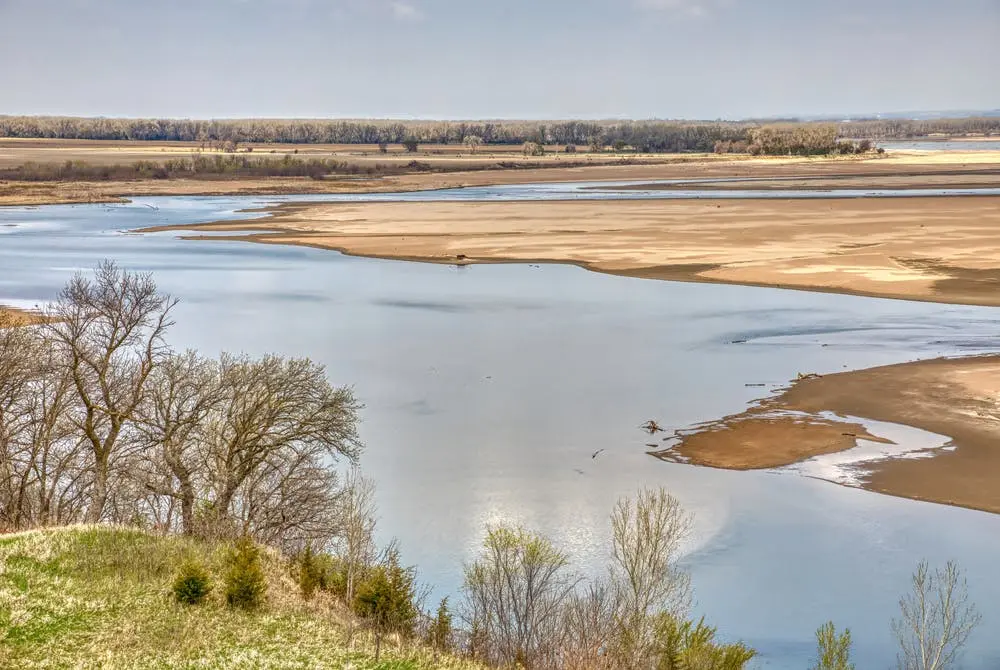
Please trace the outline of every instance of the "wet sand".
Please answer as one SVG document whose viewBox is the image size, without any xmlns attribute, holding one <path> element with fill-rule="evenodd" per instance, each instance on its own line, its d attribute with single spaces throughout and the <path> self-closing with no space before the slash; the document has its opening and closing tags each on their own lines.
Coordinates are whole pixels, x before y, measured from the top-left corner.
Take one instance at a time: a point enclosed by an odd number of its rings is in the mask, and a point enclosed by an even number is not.
<svg viewBox="0 0 1000 670">
<path fill-rule="evenodd" d="M 840 451 L 856 446 L 856 439 L 873 439 L 857 422 L 829 420 L 819 413 L 831 412 L 843 416 L 907 425 L 950 438 L 954 450 L 940 450 L 931 458 L 895 458 L 864 464 L 864 488 L 888 494 L 1000 513 L 1000 355 L 951 359 L 936 359 L 835 374 L 797 381 L 783 393 L 764 400 L 742 413 L 712 422 L 681 434 L 677 446 L 657 454 L 660 458 L 728 469 L 770 468 L 802 461 L 812 456 Z"/>
</svg>

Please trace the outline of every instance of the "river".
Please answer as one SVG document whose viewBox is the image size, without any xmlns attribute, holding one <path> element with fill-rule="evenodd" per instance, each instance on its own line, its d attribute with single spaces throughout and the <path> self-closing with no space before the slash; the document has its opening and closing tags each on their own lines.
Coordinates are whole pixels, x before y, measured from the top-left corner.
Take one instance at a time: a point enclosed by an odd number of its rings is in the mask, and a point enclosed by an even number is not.
<svg viewBox="0 0 1000 670">
<path fill-rule="evenodd" d="M 761 651 L 757 668 L 803 670 L 812 660 L 814 630 L 829 618 L 853 631 L 858 668 L 888 668 L 896 658 L 889 624 L 917 560 L 959 560 L 984 617 L 964 659 L 967 670 L 996 670 L 1000 662 L 1000 581 L 1000 516 L 874 494 L 785 471 L 728 472 L 660 462 L 645 454 L 650 438 L 638 428 L 648 418 L 674 429 L 742 410 L 746 403 L 802 372 L 825 373 L 937 356 L 995 351 L 1000 309 L 923 303 L 751 287 L 651 281 L 591 273 L 573 266 L 504 264 L 462 267 L 354 258 L 336 252 L 240 242 L 184 241 L 169 233 L 131 234 L 138 227 L 257 216 L 236 211 L 294 198 L 137 198 L 130 204 L 0 209 L 0 302 L 29 307 L 51 298 L 72 273 L 110 257 L 128 268 L 153 272 L 162 289 L 181 298 L 170 340 L 176 347 L 309 356 L 326 364 L 333 383 L 353 385 L 365 405 L 363 468 L 377 480 L 381 535 L 400 539 L 406 561 L 416 564 L 437 595 L 457 594 L 463 561 L 472 557 L 486 523 L 505 519 L 545 533 L 573 555 L 575 568 L 592 574 L 607 562 L 608 514 L 616 498 L 641 486 L 666 486 L 695 516 L 695 532 L 683 561 L 692 574 L 697 614 L 704 614 L 726 639 L 744 639 Z M 577 186 L 471 188 L 463 191 L 363 196 L 367 199 L 596 197 Z M 308 196 L 307 200 L 363 199 L 359 196 Z"/>
</svg>

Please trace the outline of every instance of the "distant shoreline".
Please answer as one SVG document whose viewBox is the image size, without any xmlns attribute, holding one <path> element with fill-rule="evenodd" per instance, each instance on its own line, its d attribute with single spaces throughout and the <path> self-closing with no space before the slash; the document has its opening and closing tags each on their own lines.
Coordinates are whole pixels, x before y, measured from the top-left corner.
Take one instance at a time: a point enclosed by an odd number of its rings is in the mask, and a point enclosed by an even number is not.
<svg viewBox="0 0 1000 670">
<path fill-rule="evenodd" d="M 807 175 L 839 180 L 877 178 L 898 182 L 919 176 L 924 181 L 965 175 L 966 179 L 955 184 L 980 184 L 990 170 L 1000 169 L 1000 142 L 996 151 L 940 152 L 941 156 L 897 151 L 882 157 L 869 155 L 829 157 L 766 156 L 756 157 L 743 154 L 638 154 L 630 152 L 566 153 L 553 146 L 542 156 L 523 156 L 518 146 L 486 146 L 474 153 L 459 145 L 428 146 L 414 153 L 394 151 L 384 154 L 376 147 L 360 145 L 263 145 L 251 153 L 202 152 L 195 143 L 120 142 L 73 140 L 29 140 L 0 138 L 0 171 L 32 163 L 43 167 L 81 161 L 93 170 L 103 166 L 112 168 L 144 162 L 150 165 L 193 157 L 263 159 L 334 160 L 359 174 L 338 174 L 323 178 L 205 175 L 199 178 L 180 177 L 93 181 L 0 181 L 0 206 L 122 202 L 132 197 L 167 195 L 203 195 L 207 196 L 398 192 L 475 186 L 545 182 L 751 177 L 795 177 Z M 378 168 L 387 173 L 368 175 L 366 171 Z M 722 182 L 710 188 L 726 188 Z"/>
</svg>

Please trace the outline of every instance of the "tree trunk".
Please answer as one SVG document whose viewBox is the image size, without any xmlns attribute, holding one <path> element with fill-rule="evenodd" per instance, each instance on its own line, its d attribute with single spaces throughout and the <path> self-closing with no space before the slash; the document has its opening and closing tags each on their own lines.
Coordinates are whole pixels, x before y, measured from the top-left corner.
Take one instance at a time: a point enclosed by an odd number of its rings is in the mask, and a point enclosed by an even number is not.
<svg viewBox="0 0 1000 670">
<path fill-rule="evenodd" d="M 88 523 L 95 524 L 101 521 L 106 504 L 108 494 L 107 487 L 107 469 L 106 465 L 99 462 L 95 470 L 95 475 L 93 493 L 87 515 L 86 519 Z"/>
<path fill-rule="evenodd" d="M 182 523 L 182 529 L 184 534 L 190 536 L 194 535 L 195 531 L 194 526 L 194 506 L 195 504 L 193 488 L 189 482 L 181 482 L 181 501 Z"/>
</svg>

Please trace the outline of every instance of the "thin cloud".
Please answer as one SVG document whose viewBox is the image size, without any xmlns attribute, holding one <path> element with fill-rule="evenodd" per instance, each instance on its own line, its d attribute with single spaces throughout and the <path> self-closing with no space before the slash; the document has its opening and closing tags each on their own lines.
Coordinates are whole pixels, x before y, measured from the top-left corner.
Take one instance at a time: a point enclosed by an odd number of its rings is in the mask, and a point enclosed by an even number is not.
<svg viewBox="0 0 1000 670">
<path fill-rule="evenodd" d="M 635 0 L 635 4 L 642 9 L 653 11 L 658 11 L 680 16 L 699 18 L 708 16 L 719 2 L 711 0 Z"/>
<path fill-rule="evenodd" d="M 398 0 L 390 3 L 390 10 L 394 18 L 401 21 L 415 21 L 423 18 L 423 13 L 415 6 L 407 2 Z"/>
</svg>

